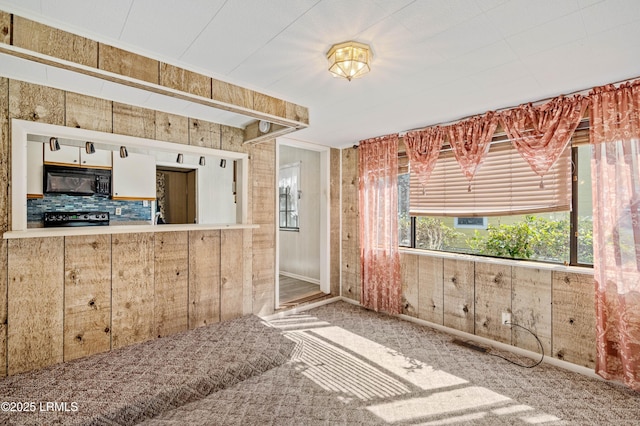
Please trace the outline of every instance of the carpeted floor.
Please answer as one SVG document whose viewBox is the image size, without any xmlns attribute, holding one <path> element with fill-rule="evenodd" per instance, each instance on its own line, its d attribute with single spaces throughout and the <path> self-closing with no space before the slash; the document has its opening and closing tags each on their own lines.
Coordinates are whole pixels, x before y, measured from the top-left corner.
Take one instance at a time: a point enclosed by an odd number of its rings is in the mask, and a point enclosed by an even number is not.
<svg viewBox="0 0 640 426">
<path fill-rule="evenodd" d="M 361 425 L 387 424 L 400 425 L 463 424 L 491 425 L 538 424 L 561 425 L 640 425 L 640 394 L 619 386 L 545 364 L 529 369 L 516 366 L 496 357 L 455 344 L 452 336 L 415 324 L 371 312 L 344 302 L 339 302 L 269 323 L 297 344 L 290 362 L 199 400 L 166 412 L 145 422 L 149 425 L 322 425 L 330 424 Z M 531 365 L 531 359 L 520 359 L 508 353 L 499 353 Z"/>
<path fill-rule="evenodd" d="M 28 373 L 0 380 L 0 395 L 4 401 L 75 401 L 78 405 L 65 412 L 60 410 L 19 413 L 0 412 L 0 424 L 86 424 L 107 425 L 140 423 L 150 425 L 426 425 L 463 424 L 486 425 L 640 425 L 640 394 L 623 387 L 545 364 L 529 369 L 516 366 L 494 356 L 456 344 L 453 336 L 395 318 L 378 314 L 344 302 L 337 302 L 266 323 L 256 317 L 250 316 Z M 491 349 L 494 353 L 531 365 L 531 361 Z"/>
<path fill-rule="evenodd" d="M 81 424 L 86 425 L 131 425 L 164 412 L 202 398 L 287 362 L 295 345 L 276 330 L 265 326 L 260 318 L 250 315 L 192 330 L 26 373 L 0 379 L 0 424 L 25 425 Z"/>
</svg>

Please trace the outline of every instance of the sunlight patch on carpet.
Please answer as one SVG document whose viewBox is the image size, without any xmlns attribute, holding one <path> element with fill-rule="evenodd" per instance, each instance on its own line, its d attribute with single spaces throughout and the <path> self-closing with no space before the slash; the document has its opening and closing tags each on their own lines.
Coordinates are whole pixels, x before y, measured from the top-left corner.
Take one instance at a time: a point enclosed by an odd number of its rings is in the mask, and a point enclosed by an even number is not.
<svg viewBox="0 0 640 426">
<path fill-rule="evenodd" d="M 467 410 L 476 409 L 487 406 L 510 401 L 511 399 L 485 388 L 476 386 L 472 386 L 464 388 L 439 392 L 429 396 L 402 400 L 371 406 L 366 409 L 388 423 L 392 423 L 432 416 L 447 414 Z"/>
<path fill-rule="evenodd" d="M 422 362 L 405 356 L 398 352 L 365 338 L 338 327 L 333 326 L 315 330 L 312 332 L 339 346 L 356 353 L 363 358 L 381 367 L 412 384 L 424 390 L 431 390 L 468 383 L 463 379 L 429 366 Z"/>
</svg>

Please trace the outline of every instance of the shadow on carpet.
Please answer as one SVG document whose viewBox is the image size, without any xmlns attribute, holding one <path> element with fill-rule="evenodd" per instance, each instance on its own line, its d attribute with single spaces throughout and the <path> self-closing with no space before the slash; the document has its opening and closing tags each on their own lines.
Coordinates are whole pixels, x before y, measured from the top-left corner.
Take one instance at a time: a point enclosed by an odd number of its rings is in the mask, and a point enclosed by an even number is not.
<svg viewBox="0 0 640 426">
<path fill-rule="evenodd" d="M 60 424 L 131 425 L 204 397 L 285 363 L 289 358 L 295 344 L 281 335 L 280 331 L 264 325 L 258 316 L 246 316 L 241 318 L 199 328 L 193 330 L 30 372 L 8 377 L 0 380 L 0 401 L 15 402 L 14 408 L 21 408 L 27 412 L 0 411 L 0 424 Z"/>
</svg>

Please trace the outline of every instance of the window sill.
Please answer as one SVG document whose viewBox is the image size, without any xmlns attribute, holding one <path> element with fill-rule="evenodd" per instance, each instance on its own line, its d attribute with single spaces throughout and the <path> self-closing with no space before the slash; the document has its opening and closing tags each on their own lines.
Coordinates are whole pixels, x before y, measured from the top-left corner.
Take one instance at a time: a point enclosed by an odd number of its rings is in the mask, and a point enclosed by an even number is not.
<svg viewBox="0 0 640 426">
<path fill-rule="evenodd" d="M 577 273 L 588 275 L 593 275 L 593 268 L 578 266 L 571 266 L 565 265 L 531 261 L 500 258 L 496 258 L 477 256 L 466 254 L 443 252 L 431 250 L 406 248 L 400 247 L 400 253 L 447 259 L 466 260 L 481 263 L 487 263 L 499 265 L 514 266 L 535 269 Z"/>
</svg>

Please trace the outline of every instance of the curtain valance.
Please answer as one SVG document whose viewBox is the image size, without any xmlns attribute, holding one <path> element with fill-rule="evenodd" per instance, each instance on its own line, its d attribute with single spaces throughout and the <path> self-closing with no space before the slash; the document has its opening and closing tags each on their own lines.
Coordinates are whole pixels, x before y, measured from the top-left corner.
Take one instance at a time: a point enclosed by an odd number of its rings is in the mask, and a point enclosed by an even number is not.
<svg viewBox="0 0 640 426">
<path fill-rule="evenodd" d="M 587 98 L 578 95 L 570 98 L 560 96 L 540 106 L 526 104 L 499 114 L 500 120 L 507 135 L 522 157 L 540 178 L 540 187 L 543 187 L 543 177 L 561 154 L 570 140 L 583 115 L 588 102 Z"/>
</svg>

